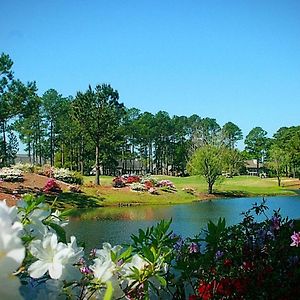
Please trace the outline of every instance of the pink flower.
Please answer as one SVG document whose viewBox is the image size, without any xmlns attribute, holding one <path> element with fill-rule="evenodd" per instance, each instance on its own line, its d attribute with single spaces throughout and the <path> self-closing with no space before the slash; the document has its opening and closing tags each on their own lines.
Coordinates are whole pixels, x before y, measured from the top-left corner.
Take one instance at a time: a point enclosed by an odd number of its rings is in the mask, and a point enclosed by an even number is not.
<svg viewBox="0 0 300 300">
<path fill-rule="evenodd" d="M 192 242 L 189 247 L 189 253 L 195 253 L 199 252 L 199 248 L 197 244 L 193 242 Z"/>
<path fill-rule="evenodd" d="M 290 245 L 290 246 L 294 246 L 298 247 L 300 244 L 300 232 L 296 233 L 295 231 L 294 233 L 291 237 L 292 241 L 293 241 Z"/>
</svg>

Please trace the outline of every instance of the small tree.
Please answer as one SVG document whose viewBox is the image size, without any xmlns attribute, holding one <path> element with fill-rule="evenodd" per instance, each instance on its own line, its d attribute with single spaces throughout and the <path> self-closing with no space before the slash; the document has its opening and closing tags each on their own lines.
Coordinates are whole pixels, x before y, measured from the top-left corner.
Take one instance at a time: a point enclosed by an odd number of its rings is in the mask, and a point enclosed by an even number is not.
<svg viewBox="0 0 300 300">
<path fill-rule="evenodd" d="M 274 170 L 277 178 L 278 186 L 281 186 L 281 176 L 284 170 L 284 167 L 286 164 L 287 159 L 286 154 L 283 149 L 282 149 L 275 145 L 272 145 L 270 151 L 270 160 L 268 163 L 268 167 L 273 170 Z"/>
<path fill-rule="evenodd" d="M 218 179 L 222 176 L 222 169 L 223 163 L 222 159 L 223 155 L 223 149 L 212 145 L 206 145 L 199 148 L 195 151 L 190 160 L 187 167 L 189 172 L 193 175 L 199 175 L 203 176 L 208 184 L 208 193 L 212 195 L 213 186 Z"/>
<path fill-rule="evenodd" d="M 234 175 L 239 174 L 240 170 L 243 168 L 244 164 L 244 160 L 243 156 L 239 150 L 238 149 L 234 149 L 228 148 L 227 147 L 223 149 L 223 156 L 222 160 L 223 164 L 223 171 L 225 171 L 229 173 L 229 176 L 233 176 Z"/>
</svg>

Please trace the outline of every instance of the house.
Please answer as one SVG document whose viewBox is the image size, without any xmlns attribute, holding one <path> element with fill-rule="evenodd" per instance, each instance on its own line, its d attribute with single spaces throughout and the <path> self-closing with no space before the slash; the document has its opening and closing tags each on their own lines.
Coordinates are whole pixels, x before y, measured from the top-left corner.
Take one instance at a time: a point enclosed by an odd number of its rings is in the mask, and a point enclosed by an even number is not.
<svg viewBox="0 0 300 300">
<path fill-rule="evenodd" d="M 258 166 L 258 174 L 257 171 L 257 159 L 253 159 L 249 160 L 246 160 L 245 162 L 246 174 L 252 176 L 259 176 L 261 174 L 265 174 L 264 170 L 264 166 L 263 163 L 259 163 Z"/>
</svg>

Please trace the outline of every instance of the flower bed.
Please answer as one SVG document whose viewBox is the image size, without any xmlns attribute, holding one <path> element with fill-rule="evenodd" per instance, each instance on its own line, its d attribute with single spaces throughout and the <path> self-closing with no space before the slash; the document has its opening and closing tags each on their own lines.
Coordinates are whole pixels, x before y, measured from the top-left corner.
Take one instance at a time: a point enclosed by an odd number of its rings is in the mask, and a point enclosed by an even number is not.
<svg viewBox="0 0 300 300">
<path fill-rule="evenodd" d="M 248 211 L 243 214 L 244 218 L 239 224 L 227 227 L 224 218 L 215 223 L 209 222 L 206 228 L 195 237 L 183 239 L 173 234 L 170 230 L 171 221 L 162 221 L 157 225 L 145 230 L 139 230 L 137 235 L 133 235 L 130 246 L 112 246 L 105 242 L 101 249 L 93 249 L 90 254 L 84 254 L 84 248 L 78 246 L 74 235 L 67 239 L 64 229 L 66 223 L 58 211 L 52 211 L 48 205 L 44 204 L 43 199 L 28 195 L 15 207 L 7 207 L 5 202 L 0 202 L 0 247 L 0 265 L 1 269 L 0 298 L 9 299 L 31 298 L 36 299 L 51 295 L 53 299 L 205 299 L 299 299 L 300 265 L 299 261 L 300 249 L 300 237 L 299 224 L 280 215 L 276 210 L 271 218 L 267 217 L 265 203 L 256 204 Z M 265 215 L 265 221 L 255 222 L 254 214 Z"/>
<path fill-rule="evenodd" d="M 11 182 L 21 182 L 25 179 L 23 179 L 22 171 L 16 168 L 11 168 L 5 167 L 0 169 L 0 179 L 4 181 Z"/>
<path fill-rule="evenodd" d="M 128 185 L 132 191 L 137 191 L 144 192 L 148 191 L 151 194 L 155 195 L 159 194 L 157 190 L 160 190 L 168 192 L 176 192 L 176 189 L 173 183 L 169 180 L 163 180 L 159 181 L 152 177 L 148 175 L 144 177 L 140 177 L 135 175 L 123 175 L 114 178 L 112 183 L 113 187 L 118 188 L 122 188 Z"/>
</svg>

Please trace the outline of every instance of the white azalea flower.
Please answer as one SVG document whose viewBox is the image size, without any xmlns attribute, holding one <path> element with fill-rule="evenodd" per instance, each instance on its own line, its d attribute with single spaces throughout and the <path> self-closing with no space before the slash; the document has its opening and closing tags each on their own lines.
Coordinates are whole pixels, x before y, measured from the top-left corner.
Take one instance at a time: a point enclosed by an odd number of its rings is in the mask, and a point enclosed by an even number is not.
<svg viewBox="0 0 300 300">
<path fill-rule="evenodd" d="M 18 290 L 20 286 L 20 282 L 18 278 L 12 275 L 21 265 L 25 255 L 25 249 L 20 238 L 17 236 L 21 228 L 22 230 L 22 225 L 18 222 L 12 222 L 16 215 L 14 209 L 7 207 L 6 202 L 2 202 L 0 210 L 0 278 L 0 299 L 19 299 L 20 295 Z"/>
<path fill-rule="evenodd" d="M 24 227 L 25 231 L 32 235 L 36 238 L 41 239 L 46 235 L 50 232 L 48 231 L 55 233 L 53 229 L 47 227 L 42 221 L 48 217 L 50 215 L 51 211 L 49 208 L 42 205 L 41 208 L 36 209 L 29 214 L 28 218 L 30 221 L 28 224 L 24 225 Z"/>
<path fill-rule="evenodd" d="M 60 216 L 61 214 L 62 213 L 58 210 L 55 211 L 55 212 L 50 215 L 50 218 L 51 222 L 52 222 L 62 227 L 66 227 L 64 226 L 68 225 L 68 221 L 66 220 L 62 220 Z"/>
<path fill-rule="evenodd" d="M 94 260 L 94 264 L 89 268 L 93 271 L 94 277 L 102 283 L 104 283 L 111 279 L 114 274 L 114 273 L 116 266 L 111 260 L 108 260 L 104 262 L 101 259 L 97 258 L 95 259 Z"/>
<path fill-rule="evenodd" d="M 44 241 L 38 240 L 33 241 L 30 245 L 30 251 L 38 260 L 31 265 L 28 270 L 31 277 L 35 278 L 39 278 L 46 274 L 47 270 L 52 279 L 60 279 L 62 280 L 72 276 L 75 272 L 79 273 L 79 271 L 72 265 L 77 262 L 79 258 L 83 253 L 82 248 L 77 248 L 76 240 L 73 236 L 71 243 L 65 245 L 64 243 L 58 242 L 57 235 L 53 233 L 49 233 L 43 240 Z"/>
<path fill-rule="evenodd" d="M 0 201 L 0 219 L 5 222 L 11 224 L 17 220 L 17 215 L 18 211 L 16 206 L 12 206 L 12 207 L 7 206 L 6 201 L 7 200 L 2 200 L 4 201 Z"/>
<path fill-rule="evenodd" d="M 134 267 L 141 271 L 147 266 L 150 264 L 140 256 L 137 254 L 135 254 L 132 258 L 131 262 L 124 264 L 123 268 L 121 269 L 125 272 L 125 276 L 128 276 L 133 274 L 133 272 L 132 270 Z"/>
<path fill-rule="evenodd" d="M 97 258 L 98 258 L 103 262 L 110 260 L 111 260 L 111 252 L 114 252 L 116 255 L 122 248 L 123 247 L 119 245 L 112 247 L 111 244 L 107 243 L 103 243 L 103 248 L 101 249 L 97 249 L 95 254 Z"/>
</svg>

